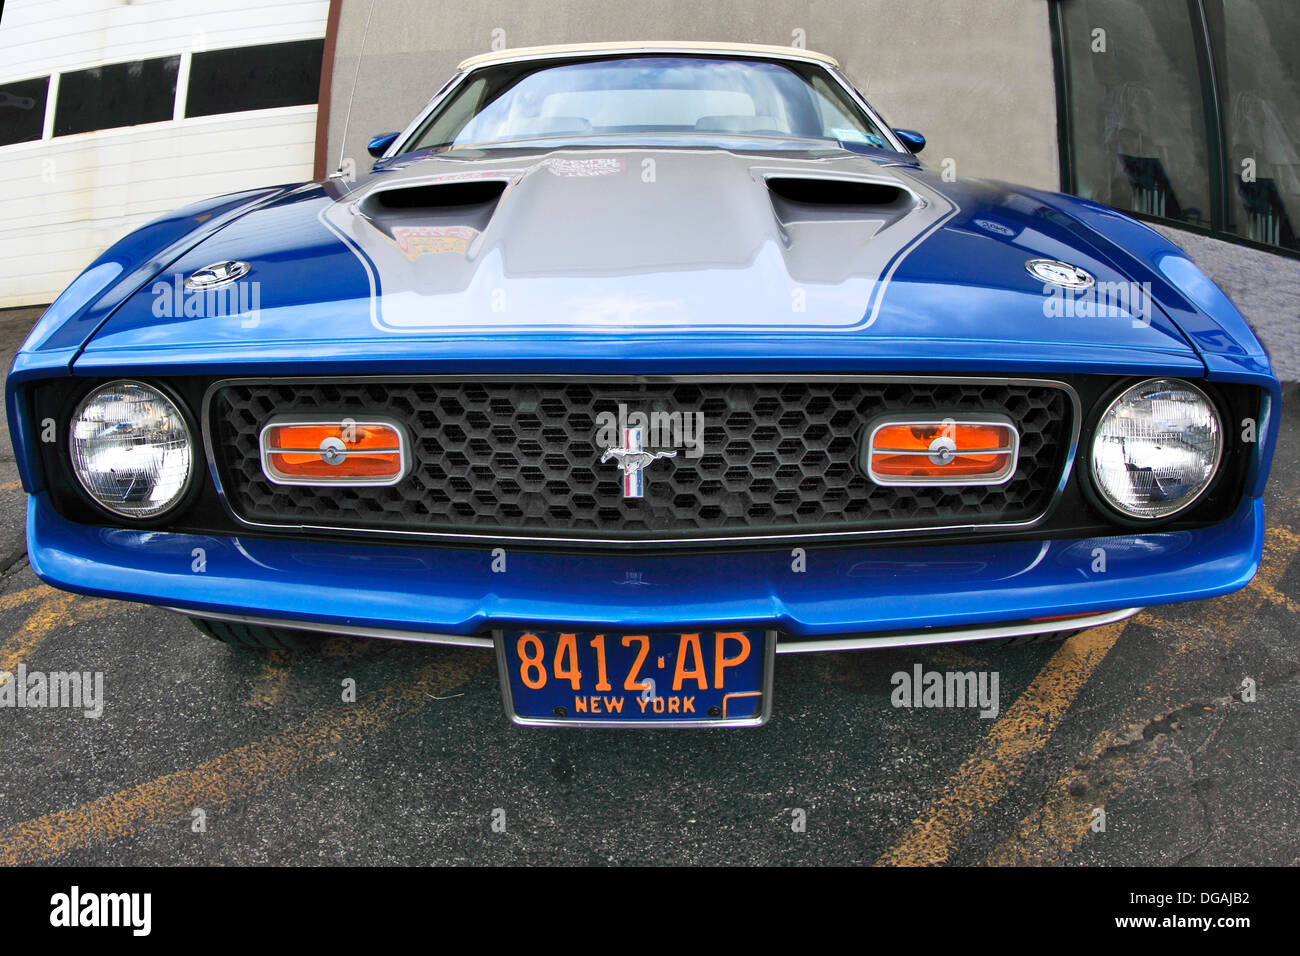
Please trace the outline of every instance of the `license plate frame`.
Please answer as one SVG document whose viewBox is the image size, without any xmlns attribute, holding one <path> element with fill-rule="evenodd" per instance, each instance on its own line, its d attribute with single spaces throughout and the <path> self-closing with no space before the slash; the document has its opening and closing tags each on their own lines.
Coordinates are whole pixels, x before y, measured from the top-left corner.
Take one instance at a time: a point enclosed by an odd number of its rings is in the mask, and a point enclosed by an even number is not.
<svg viewBox="0 0 1300 956">
<path fill-rule="evenodd" d="M 777 637 L 777 631 L 769 629 L 718 630 L 642 631 L 614 628 L 588 628 L 503 628 L 492 631 L 505 713 L 512 723 L 518 726 L 550 727 L 682 729 L 758 727 L 766 723 L 771 716 Z M 728 700 L 762 695 L 758 711 L 743 717 L 709 716 L 705 713 L 697 717 L 637 717 L 630 719 L 619 717 L 542 716 L 535 713 L 521 713 L 515 702 L 515 688 L 512 670 L 517 662 L 509 649 L 524 634 L 537 635 L 547 661 L 553 658 L 561 634 L 574 634 L 576 644 L 583 647 L 586 639 L 602 633 L 606 638 L 617 640 L 625 636 L 647 636 L 651 650 L 657 640 L 680 640 L 684 634 L 712 635 L 715 641 L 718 635 L 742 633 L 749 639 L 761 639 L 763 645 L 756 657 L 760 668 L 757 688 L 724 695 L 721 701 L 725 712 Z M 633 706 L 639 693 L 624 691 Z"/>
</svg>

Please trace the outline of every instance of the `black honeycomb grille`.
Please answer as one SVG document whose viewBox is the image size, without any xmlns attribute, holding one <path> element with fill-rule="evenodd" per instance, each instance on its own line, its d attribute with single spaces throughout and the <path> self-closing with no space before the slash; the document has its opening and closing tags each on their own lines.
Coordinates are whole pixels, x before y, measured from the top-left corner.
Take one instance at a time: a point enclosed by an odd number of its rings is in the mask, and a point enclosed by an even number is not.
<svg viewBox="0 0 1300 956">
<path fill-rule="evenodd" d="M 358 529 L 627 540 L 813 533 L 1029 520 L 1046 511 L 1069 453 L 1072 405 L 1064 389 L 1036 384 L 915 382 L 715 382 L 408 381 L 335 383 L 286 381 L 224 384 L 212 396 L 209 426 L 222 483 L 236 513 L 248 521 Z M 996 412 L 1009 416 L 1022 434 L 1014 478 L 1002 486 L 905 488 L 877 486 L 858 464 L 865 425 L 884 412 Z M 337 488 L 275 485 L 261 471 L 257 436 L 271 418 L 295 413 L 337 413 L 344 416 L 384 415 L 404 422 L 412 439 L 413 470 L 392 487 Z M 704 413 L 704 454 L 655 462 L 645 473 L 643 499 L 624 499 L 621 473 L 614 463 L 601 464 L 596 430 L 601 412 L 617 413 L 620 402 L 630 411 Z"/>
</svg>

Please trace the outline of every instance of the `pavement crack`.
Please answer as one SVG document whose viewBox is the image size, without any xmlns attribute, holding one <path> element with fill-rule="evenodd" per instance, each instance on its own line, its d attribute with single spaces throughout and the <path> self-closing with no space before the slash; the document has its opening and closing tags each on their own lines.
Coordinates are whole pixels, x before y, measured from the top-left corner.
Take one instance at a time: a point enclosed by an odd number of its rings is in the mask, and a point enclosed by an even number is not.
<svg viewBox="0 0 1300 956">
<path fill-rule="evenodd" d="M 1082 757 L 1074 764 L 1075 778 L 1068 788 L 1073 797 L 1104 793 L 1108 788 L 1114 770 L 1132 756 L 1151 753 L 1163 738 L 1169 738 L 1177 747 L 1176 735 L 1187 719 L 1194 715 L 1226 707 L 1235 702 L 1232 696 L 1221 696 L 1192 702 L 1156 714 L 1143 723 L 1131 725 L 1120 737 L 1091 758 Z"/>
<path fill-rule="evenodd" d="M 1200 752 L 1200 748 L 1190 753 L 1185 750 L 1177 739 L 1171 737 L 1170 743 L 1184 759 L 1191 790 L 1200 812 L 1203 833 L 1197 845 L 1177 859 L 1174 865 L 1185 865 L 1201 854 L 1209 844 L 1215 833 L 1215 828 L 1212 821 L 1210 808 L 1204 797 L 1203 786 L 1209 779 L 1199 776 L 1196 765 L 1196 757 Z M 1226 709 L 1213 733 L 1217 734 L 1218 730 L 1226 719 Z"/>
<path fill-rule="evenodd" d="M 0 559 L 0 580 L 7 578 L 14 574 L 18 573 L 28 565 L 28 556 L 26 550 L 24 549 L 4 558 Z"/>
</svg>

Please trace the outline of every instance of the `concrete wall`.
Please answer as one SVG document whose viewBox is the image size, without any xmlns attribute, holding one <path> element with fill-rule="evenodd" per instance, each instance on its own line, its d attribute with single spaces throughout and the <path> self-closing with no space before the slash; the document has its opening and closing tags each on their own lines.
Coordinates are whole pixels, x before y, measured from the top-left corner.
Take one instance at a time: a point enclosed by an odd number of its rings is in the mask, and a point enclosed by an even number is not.
<svg viewBox="0 0 1300 956">
<path fill-rule="evenodd" d="M 645 0 L 514 0 L 508 3 L 472 4 L 442 0 L 376 0 L 357 71 L 370 0 L 342 0 L 331 90 L 328 169 L 336 168 L 341 148 L 363 170 L 370 162 L 364 147 L 370 135 L 404 127 L 466 56 L 502 46 L 611 40 L 713 40 L 790 44 L 801 30 L 804 47 L 834 55 L 891 124 L 921 130 L 930 141 L 922 158 L 934 165 L 953 158 L 958 176 L 984 176 L 1053 189 L 1059 188 L 1055 97 L 1047 3 L 1042 0 L 715 0 Z M 345 145 L 342 132 L 355 77 L 355 99 Z"/>
</svg>

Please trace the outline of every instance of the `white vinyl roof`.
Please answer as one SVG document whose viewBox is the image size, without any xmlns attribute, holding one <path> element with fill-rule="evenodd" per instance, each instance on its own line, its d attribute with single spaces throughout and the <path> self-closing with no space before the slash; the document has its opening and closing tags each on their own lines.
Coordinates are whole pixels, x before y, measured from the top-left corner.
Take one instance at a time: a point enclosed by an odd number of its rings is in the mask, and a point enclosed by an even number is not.
<svg viewBox="0 0 1300 956">
<path fill-rule="evenodd" d="M 683 41 L 644 41 L 636 42 L 583 43 L 526 47 L 507 49 L 477 55 L 460 62 L 458 69 L 465 70 L 492 63 L 561 57 L 577 54 L 628 53 L 693 53 L 748 54 L 770 58 L 779 58 L 817 62 L 834 67 L 839 65 L 834 58 L 824 54 L 793 47 L 772 45 Z"/>
</svg>

